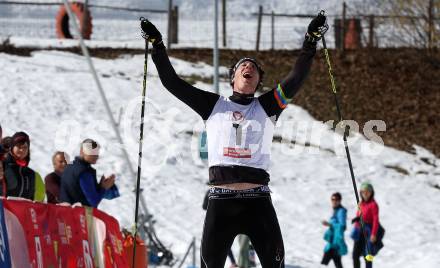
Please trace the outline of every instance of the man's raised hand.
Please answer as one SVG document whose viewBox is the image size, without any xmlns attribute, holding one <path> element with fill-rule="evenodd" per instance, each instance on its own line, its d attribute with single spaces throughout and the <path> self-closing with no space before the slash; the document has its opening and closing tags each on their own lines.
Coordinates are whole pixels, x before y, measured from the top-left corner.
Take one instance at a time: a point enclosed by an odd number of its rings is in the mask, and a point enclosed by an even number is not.
<svg viewBox="0 0 440 268">
<path fill-rule="evenodd" d="M 310 23 L 307 30 L 306 39 L 311 42 L 316 42 L 320 40 L 325 33 L 326 33 L 328 29 L 328 25 L 326 22 L 326 17 L 324 11 L 321 11 L 318 15 L 318 16 L 313 19 Z"/>
<path fill-rule="evenodd" d="M 144 38 L 153 44 L 153 46 L 157 45 L 161 43 L 162 43 L 162 36 L 158 29 L 156 28 L 154 24 L 151 23 L 148 19 L 141 17 L 140 20 L 140 24 L 142 32 L 142 37 Z"/>
</svg>

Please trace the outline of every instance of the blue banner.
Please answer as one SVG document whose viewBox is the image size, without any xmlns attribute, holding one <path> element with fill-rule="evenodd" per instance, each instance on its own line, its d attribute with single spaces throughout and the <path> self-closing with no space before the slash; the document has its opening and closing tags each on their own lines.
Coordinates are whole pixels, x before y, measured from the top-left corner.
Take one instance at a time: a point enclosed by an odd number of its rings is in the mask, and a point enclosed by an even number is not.
<svg viewBox="0 0 440 268">
<path fill-rule="evenodd" d="M 3 205 L 3 201 L 1 199 L 0 201 L 0 267 L 7 267 L 7 268 L 11 267 L 11 262 L 9 250 L 8 238 L 5 220 Z"/>
</svg>

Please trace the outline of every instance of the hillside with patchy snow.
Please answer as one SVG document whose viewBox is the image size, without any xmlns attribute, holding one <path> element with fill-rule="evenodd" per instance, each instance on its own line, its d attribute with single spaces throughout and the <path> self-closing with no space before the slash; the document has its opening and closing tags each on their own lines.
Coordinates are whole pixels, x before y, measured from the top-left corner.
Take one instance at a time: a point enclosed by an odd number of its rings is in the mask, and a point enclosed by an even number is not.
<svg viewBox="0 0 440 268">
<path fill-rule="evenodd" d="M 124 227 L 132 226 L 134 206 L 134 179 L 130 176 L 101 100 L 83 57 L 71 53 L 51 51 L 38 51 L 27 57 L 0 54 L 0 121 L 7 136 L 21 130 L 28 132 L 31 138 L 31 167 L 45 175 L 51 170 L 51 154 L 56 150 L 65 150 L 72 156 L 78 154 L 78 142 L 87 137 L 95 138 L 103 145 L 102 156 L 97 166 L 98 174 L 116 173 L 121 196 L 118 200 L 102 202 L 100 208 L 116 217 Z M 330 217 L 330 194 L 340 190 L 350 219 L 355 215 L 355 203 L 341 136 L 329 130 L 327 125 L 312 118 L 306 111 L 295 105 L 290 105 L 279 119 L 276 134 L 283 142 L 274 142 L 272 150 L 271 184 L 274 205 L 278 214 L 286 248 L 286 264 L 295 267 L 319 267 L 324 243 L 322 238 L 324 231 L 320 221 Z M 203 122 L 196 114 L 166 91 L 160 83 L 155 68 L 150 58 L 148 69 L 147 95 L 149 99 L 145 124 L 144 161 L 142 179 L 143 194 L 155 219 L 158 234 L 165 244 L 170 246 L 177 257 L 182 257 L 193 236 L 200 240 L 205 212 L 201 208 L 208 175 L 206 163 L 199 160 L 197 148 L 198 138 L 197 133 L 203 129 Z M 368 180 L 374 184 L 380 209 L 380 219 L 386 230 L 385 247 L 375 259 L 377 267 L 389 268 L 440 267 L 440 235 L 440 191 L 432 186 L 440 184 L 440 160 L 419 146 L 415 155 L 370 143 L 359 135 L 354 135 L 349 142 L 358 183 Z M 121 57 L 115 60 L 93 59 L 114 115 L 118 120 L 134 167 L 136 162 L 140 95 L 143 70 L 143 55 Z M 204 63 L 195 64 L 175 59 L 171 61 L 180 75 L 210 76 L 212 68 Z M 221 93 L 228 96 L 231 90 L 227 82 L 221 82 Z M 352 266 L 349 254 L 343 258 L 344 266 Z M 209 90 L 211 85 L 196 83 L 199 87 Z M 352 243 L 348 236 L 350 227 L 345 237 L 350 247 Z M 399 173 L 399 167 L 406 170 L 408 174 Z"/>
</svg>

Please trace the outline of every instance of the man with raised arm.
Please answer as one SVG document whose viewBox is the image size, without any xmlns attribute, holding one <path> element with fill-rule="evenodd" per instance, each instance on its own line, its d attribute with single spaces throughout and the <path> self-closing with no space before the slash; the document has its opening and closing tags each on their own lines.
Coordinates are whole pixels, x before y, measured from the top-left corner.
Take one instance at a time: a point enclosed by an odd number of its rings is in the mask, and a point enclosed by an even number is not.
<svg viewBox="0 0 440 268">
<path fill-rule="evenodd" d="M 322 13 L 310 22 L 300 54 L 288 75 L 273 89 L 257 97 L 254 93 L 261 87 L 264 71 L 258 62 L 251 58 L 241 58 L 230 70 L 231 96 L 225 97 L 196 88 L 183 80 L 177 75 L 170 62 L 160 33 L 152 23 L 145 19 L 140 22 L 144 37 L 153 44 L 152 58 L 157 68 L 163 86 L 176 97 L 189 106 L 205 120 L 208 138 L 209 178 L 211 186 L 201 245 L 201 266 L 207 268 L 224 268 L 226 257 L 235 237 L 239 234 L 244 234 L 249 237 L 256 251 L 262 266 L 266 268 L 284 267 L 284 249 L 282 237 L 276 214 L 272 204 L 268 185 L 270 178 L 268 171 L 270 162 L 270 152 L 275 124 L 283 110 L 298 91 L 309 73 L 316 50 L 316 46 L 326 29 L 326 17 Z"/>
</svg>

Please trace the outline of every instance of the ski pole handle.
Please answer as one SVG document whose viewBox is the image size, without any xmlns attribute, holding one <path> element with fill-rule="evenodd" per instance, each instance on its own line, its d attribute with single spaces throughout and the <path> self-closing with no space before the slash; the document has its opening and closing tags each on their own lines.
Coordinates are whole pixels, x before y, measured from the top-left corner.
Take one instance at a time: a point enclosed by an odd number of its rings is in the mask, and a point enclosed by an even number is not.
<svg viewBox="0 0 440 268">
<path fill-rule="evenodd" d="M 324 24 L 318 28 L 318 30 L 320 34 L 322 37 L 323 39 L 325 34 L 328 31 L 329 27 L 325 13 L 324 9 L 323 11 L 322 9 L 318 14 L 318 18 L 320 17 L 324 19 Z"/>
<path fill-rule="evenodd" d="M 162 41 L 162 36 L 160 32 L 156 27 L 155 25 L 150 22 L 147 18 L 141 17 L 140 16 L 140 21 L 141 33 L 142 37 L 150 42 L 154 45 L 158 45 L 163 42 Z"/>
<path fill-rule="evenodd" d="M 141 23 L 141 35 L 144 39 L 148 40 L 149 39 L 149 35 L 143 30 L 142 26 L 144 23 L 148 23 L 148 20 L 145 19 L 147 18 L 141 17 L 139 19 Z"/>
</svg>

